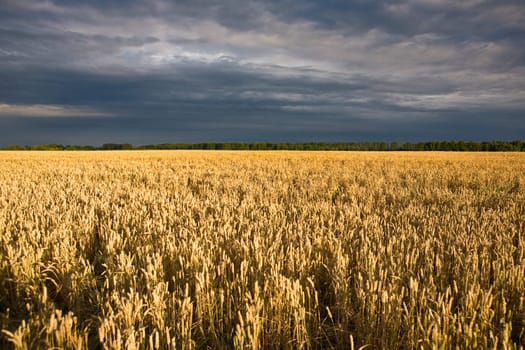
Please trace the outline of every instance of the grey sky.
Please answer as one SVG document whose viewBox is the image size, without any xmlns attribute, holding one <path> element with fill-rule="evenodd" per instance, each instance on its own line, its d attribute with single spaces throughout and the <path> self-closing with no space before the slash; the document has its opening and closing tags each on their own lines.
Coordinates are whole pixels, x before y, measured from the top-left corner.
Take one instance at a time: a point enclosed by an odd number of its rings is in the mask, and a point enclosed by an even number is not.
<svg viewBox="0 0 525 350">
<path fill-rule="evenodd" d="M 396 1 L 241 1 L 237 0 L 135 1 L 52 1 L 0 0 L 0 145 L 45 143 L 94 144 L 113 142 L 149 143 L 219 141 L 321 141 L 467 139 L 472 140 L 517 139 L 525 136 L 525 5 L 524 1 L 440 0 Z"/>
</svg>

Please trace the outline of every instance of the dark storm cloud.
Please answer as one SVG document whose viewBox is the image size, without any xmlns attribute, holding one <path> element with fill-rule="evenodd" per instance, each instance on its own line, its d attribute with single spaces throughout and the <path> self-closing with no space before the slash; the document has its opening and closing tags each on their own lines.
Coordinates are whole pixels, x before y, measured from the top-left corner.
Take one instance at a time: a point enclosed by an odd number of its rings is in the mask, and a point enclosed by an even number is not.
<svg viewBox="0 0 525 350">
<path fill-rule="evenodd" d="M 285 21 L 297 21 L 308 20 L 323 28 L 336 29 L 349 34 L 355 33 L 356 31 L 365 32 L 373 28 L 380 29 L 389 33 L 407 36 L 430 33 L 440 34 L 457 39 L 469 39 L 479 37 L 487 39 L 493 39 L 506 38 L 510 35 L 516 35 L 524 29 L 522 19 L 525 14 L 522 3 L 518 0 L 502 1 L 456 1 L 452 0 L 410 1 L 354 1 L 338 0 L 318 1 L 314 0 L 304 1 L 290 1 L 282 1 L 268 2 L 270 10 Z"/>
<path fill-rule="evenodd" d="M 525 133 L 525 5 L 518 1 L 462 1 L 442 0 L 374 2 L 366 1 L 206 1 L 58 1 L 0 0 L 0 144 L 51 142 L 74 143 L 129 142 L 138 143 L 249 140 L 296 141 L 320 140 L 464 139 L 522 138 Z"/>
</svg>

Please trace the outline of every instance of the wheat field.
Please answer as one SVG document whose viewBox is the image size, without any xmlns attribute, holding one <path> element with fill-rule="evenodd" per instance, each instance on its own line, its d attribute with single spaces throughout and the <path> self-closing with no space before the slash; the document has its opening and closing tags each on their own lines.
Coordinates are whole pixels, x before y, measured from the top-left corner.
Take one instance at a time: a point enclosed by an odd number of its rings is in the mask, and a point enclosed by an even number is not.
<svg viewBox="0 0 525 350">
<path fill-rule="evenodd" d="M 0 348 L 22 349 L 524 349 L 525 341 L 525 154 L 513 153 L 293 152 L 203 151 L 121 151 L 113 152 L 0 152 Z"/>
</svg>

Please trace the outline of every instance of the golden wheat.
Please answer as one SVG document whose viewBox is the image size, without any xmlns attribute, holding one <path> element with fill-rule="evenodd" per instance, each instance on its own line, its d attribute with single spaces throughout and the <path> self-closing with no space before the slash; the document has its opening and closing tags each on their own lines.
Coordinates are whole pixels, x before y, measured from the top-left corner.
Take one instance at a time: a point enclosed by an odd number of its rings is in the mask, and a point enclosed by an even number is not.
<svg viewBox="0 0 525 350">
<path fill-rule="evenodd" d="M 0 152 L 0 346 L 17 349 L 84 348 L 123 349 L 310 349 L 314 348 L 435 349 L 524 349 L 525 340 L 525 155 L 513 153 L 429 153 L 124 151 L 116 152 Z"/>
</svg>

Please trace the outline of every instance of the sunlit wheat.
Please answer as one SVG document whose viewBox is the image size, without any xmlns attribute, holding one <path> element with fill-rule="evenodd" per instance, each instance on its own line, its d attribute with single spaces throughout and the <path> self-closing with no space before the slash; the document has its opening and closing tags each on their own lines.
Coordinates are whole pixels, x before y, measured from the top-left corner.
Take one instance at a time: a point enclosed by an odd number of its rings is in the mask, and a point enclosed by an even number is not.
<svg viewBox="0 0 525 350">
<path fill-rule="evenodd" d="M 0 347 L 19 349 L 67 348 L 140 349 L 524 349 L 525 338 L 525 156 L 517 153 L 430 153 L 125 151 L 117 152 L 2 152 L 0 161 Z"/>
</svg>

